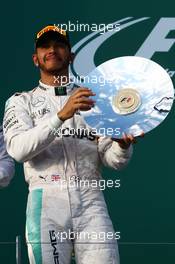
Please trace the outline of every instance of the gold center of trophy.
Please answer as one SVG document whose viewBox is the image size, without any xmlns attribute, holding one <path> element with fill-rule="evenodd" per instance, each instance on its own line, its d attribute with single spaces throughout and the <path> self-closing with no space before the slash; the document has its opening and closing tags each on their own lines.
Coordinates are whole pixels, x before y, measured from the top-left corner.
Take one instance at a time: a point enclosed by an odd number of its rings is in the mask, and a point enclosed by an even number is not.
<svg viewBox="0 0 175 264">
<path fill-rule="evenodd" d="M 136 90 L 132 88 L 124 88 L 117 92 L 117 93 L 113 98 L 113 105 L 115 112 L 119 113 L 117 114 L 126 115 L 132 113 L 138 110 L 138 109 L 141 104 L 141 98 L 137 90 Z"/>
</svg>

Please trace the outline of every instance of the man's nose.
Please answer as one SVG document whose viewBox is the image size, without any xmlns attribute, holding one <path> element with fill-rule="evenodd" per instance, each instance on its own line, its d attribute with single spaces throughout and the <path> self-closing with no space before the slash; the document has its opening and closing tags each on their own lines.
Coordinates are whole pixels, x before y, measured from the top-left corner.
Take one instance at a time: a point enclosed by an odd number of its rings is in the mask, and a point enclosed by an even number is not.
<svg viewBox="0 0 175 264">
<path fill-rule="evenodd" d="M 55 47 L 54 46 L 50 46 L 49 49 L 49 53 L 55 53 Z"/>
</svg>

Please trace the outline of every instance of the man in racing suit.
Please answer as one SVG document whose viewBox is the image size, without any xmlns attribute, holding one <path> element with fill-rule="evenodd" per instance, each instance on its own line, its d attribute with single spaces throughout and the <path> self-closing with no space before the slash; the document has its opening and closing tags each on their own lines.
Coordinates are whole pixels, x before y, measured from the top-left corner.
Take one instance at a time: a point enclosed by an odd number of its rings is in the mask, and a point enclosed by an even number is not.
<svg viewBox="0 0 175 264">
<path fill-rule="evenodd" d="M 6 187 L 8 185 L 14 174 L 14 162 L 13 160 L 7 153 L 4 141 L 3 134 L 2 126 L 0 126 L 0 188 L 2 187 Z"/>
<path fill-rule="evenodd" d="M 94 105 L 94 101 L 88 97 L 94 95 L 90 89 L 77 86 L 69 82 L 65 86 L 55 85 L 54 76 L 68 76 L 68 66 L 73 61 L 73 56 L 70 51 L 70 45 L 67 34 L 56 27 L 48 26 L 37 34 L 36 49 L 33 59 L 35 65 L 40 68 L 41 78 L 38 87 L 28 92 L 17 93 L 7 101 L 4 120 L 4 132 L 8 153 L 19 162 L 23 162 L 26 181 L 28 182 L 30 192 L 28 197 L 26 231 L 29 258 L 31 264 L 46 264 L 57 263 L 66 264 L 70 263 L 72 250 L 74 249 L 77 264 L 85 264 L 89 263 L 100 264 L 119 264 L 119 258 L 115 236 L 111 220 L 110 220 L 102 192 L 98 187 L 94 187 L 91 182 L 98 182 L 101 178 L 98 166 L 102 164 L 116 169 L 120 169 L 127 164 L 132 154 L 132 144 L 135 140 L 132 135 L 124 135 L 122 140 L 118 143 L 107 137 L 97 137 L 89 130 L 81 133 L 79 129 L 86 129 L 87 125 L 77 110 L 89 110 Z M 89 186 L 80 186 L 81 181 L 87 181 Z M 102 241 L 99 234 L 106 234 L 107 238 Z M 75 132 L 72 136 L 71 131 Z"/>
</svg>

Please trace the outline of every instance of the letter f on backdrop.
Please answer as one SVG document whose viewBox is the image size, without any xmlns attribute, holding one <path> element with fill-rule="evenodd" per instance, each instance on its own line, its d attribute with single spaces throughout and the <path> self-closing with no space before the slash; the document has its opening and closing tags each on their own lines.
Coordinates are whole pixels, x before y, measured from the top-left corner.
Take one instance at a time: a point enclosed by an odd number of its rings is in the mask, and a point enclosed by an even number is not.
<svg viewBox="0 0 175 264">
<path fill-rule="evenodd" d="M 145 57 L 150 59 L 154 54 L 156 52 L 168 52 L 175 42 L 175 39 L 170 39 L 166 38 L 169 32 L 173 30 L 175 30 L 175 18 L 161 18 L 148 37 L 137 52 L 136 55 L 137 56 Z"/>
</svg>

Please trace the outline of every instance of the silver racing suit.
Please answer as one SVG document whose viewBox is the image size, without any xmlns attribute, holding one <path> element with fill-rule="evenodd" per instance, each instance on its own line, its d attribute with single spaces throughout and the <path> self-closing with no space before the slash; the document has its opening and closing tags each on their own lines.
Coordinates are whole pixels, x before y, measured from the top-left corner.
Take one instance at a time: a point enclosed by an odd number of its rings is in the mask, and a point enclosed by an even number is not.
<svg viewBox="0 0 175 264">
<path fill-rule="evenodd" d="M 24 163 L 25 178 L 29 185 L 30 192 L 28 198 L 27 210 L 26 231 L 29 258 L 31 264 L 47 264 L 56 263 L 66 264 L 70 263 L 72 250 L 74 250 L 77 264 L 85 264 L 89 263 L 93 264 L 119 264 L 119 258 L 115 234 L 106 206 L 102 191 L 96 186 L 92 185 L 101 179 L 99 169 L 101 164 L 111 167 L 115 169 L 120 169 L 128 163 L 132 153 L 132 146 L 127 150 L 121 149 L 117 142 L 113 142 L 110 138 L 101 137 L 97 140 L 96 136 L 90 132 L 85 132 L 81 133 L 80 128 L 84 130 L 87 126 L 81 115 L 77 113 L 71 118 L 63 122 L 58 118 L 56 113 L 62 109 L 69 97 L 78 87 L 72 83 L 66 86 L 66 94 L 60 92 L 62 88 L 50 86 L 44 84 L 40 82 L 38 87 L 29 92 L 18 93 L 13 96 L 7 101 L 6 106 L 4 120 L 4 133 L 8 152 L 16 161 Z M 105 234 L 105 239 L 99 237 Z M 87 182 L 83 186 L 81 182 Z M 56 133 L 61 130 L 62 134 Z M 74 133 L 70 133 L 71 129 Z"/>
<path fill-rule="evenodd" d="M 6 150 L 6 147 L 4 141 L 2 126 L 0 126 L 0 188 L 2 187 L 6 187 L 8 185 L 14 174 L 14 163 L 13 159 L 9 156 Z"/>
</svg>

